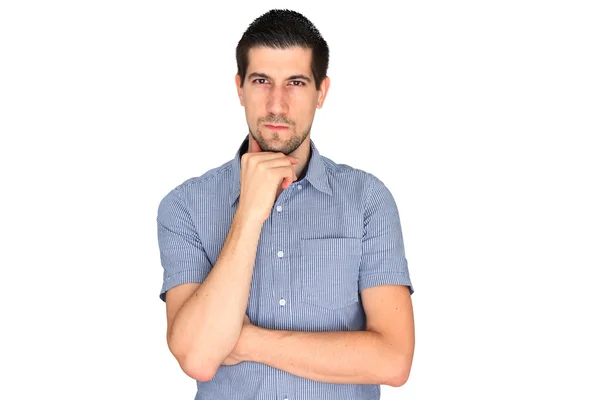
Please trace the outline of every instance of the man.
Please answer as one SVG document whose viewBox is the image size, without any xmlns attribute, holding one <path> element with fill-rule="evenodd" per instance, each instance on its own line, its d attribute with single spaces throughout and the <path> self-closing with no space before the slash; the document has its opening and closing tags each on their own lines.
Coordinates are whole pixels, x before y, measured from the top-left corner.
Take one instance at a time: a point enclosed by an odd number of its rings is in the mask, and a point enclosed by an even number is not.
<svg viewBox="0 0 600 400">
<path fill-rule="evenodd" d="M 255 20 L 243 35 L 236 50 L 238 69 L 235 79 L 240 103 L 245 109 L 249 132 L 232 160 L 197 177 L 186 180 L 163 197 L 158 210 L 158 236 L 164 279 L 160 297 L 166 302 L 168 347 L 185 373 L 197 381 L 197 399 L 278 399 L 282 400 L 353 399 L 380 399 L 380 384 L 401 386 L 409 376 L 414 348 L 414 330 L 411 297 L 413 291 L 407 266 L 397 207 L 390 191 L 373 175 L 321 156 L 309 136 L 315 111 L 323 106 L 330 83 L 327 73 L 329 48 L 314 25 L 298 12 L 273 9 Z"/>
</svg>

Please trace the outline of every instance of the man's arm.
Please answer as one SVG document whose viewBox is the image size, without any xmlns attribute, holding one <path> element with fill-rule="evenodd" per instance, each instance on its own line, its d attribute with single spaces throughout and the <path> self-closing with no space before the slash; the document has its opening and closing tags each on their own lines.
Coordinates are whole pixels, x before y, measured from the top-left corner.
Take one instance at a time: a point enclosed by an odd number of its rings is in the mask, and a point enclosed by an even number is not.
<svg viewBox="0 0 600 400">
<path fill-rule="evenodd" d="M 414 350 L 414 324 L 412 304 L 408 287 L 399 285 L 384 285 L 364 289 L 361 295 L 365 312 L 367 316 L 367 331 L 316 332 L 277 331 L 251 326 L 242 331 L 241 360 L 260 362 L 302 377 L 322 382 L 352 384 L 383 384 L 397 387 L 403 385 L 409 376 Z"/>
<path fill-rule="evenodd" d="M 179 363 L 183 371 L 189 376 L 200 381 L 210 380 L 218 367 L 234 347 L 238 340 L 247 306 L 257 246 L 262 225 L 243 218 L 238 212 L 234 217 L 230 230 L 218 259 L 211 271 L 202 284 L 194 283 L 179 285 L 168 290 L 166 294 L 167 318 L 167 339 L 169 348 Z"/>
<path fill-rule="evenodd" d="M 257 248 L 263 224 L 270 215 L 278 189 L 288 187 L 296 178 L 294 165 L 299 163 L 298 158 L 278 152 L 262 152 L 257 142 L 251 140 L 251 149 L 241 157 L 239 204 L 226 239 L 215 265 L 207 272 L 208 261 L 196 228 L 182 198 L 172 193 L 161 202 L 157 219 L 161 256 L 165 270 L 165 282 L 170 279 L 165 299 L 167 306 L 167 339 L 169 348 L 186 374 L 199 381 L 209 381 L 238 342 L 244 321 L 244 315 L 247 307 Z"/>
</svg>

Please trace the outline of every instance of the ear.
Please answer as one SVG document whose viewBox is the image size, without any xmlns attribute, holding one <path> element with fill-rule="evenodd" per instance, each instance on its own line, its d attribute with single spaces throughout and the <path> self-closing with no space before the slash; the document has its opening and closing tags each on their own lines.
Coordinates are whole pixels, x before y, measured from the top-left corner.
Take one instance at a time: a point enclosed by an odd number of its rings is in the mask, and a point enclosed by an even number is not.
<svg viewBox="0 0 600 400">
<path fill-rule="evenodd" d="M 237 73 L 235 76 L 236 89 L 237 89 L 238 96 L 241 106 L 245 106 L 244 103 L 243 93 L 243 89 L 241 86 L 241 79 L 239 75 Z"/>
<path fill-rule="evenodd" d="M 326 76 L 323 80 L 321 84 L 321 88 L 318 91 L 317 108 L 321 108 L 322 107 L 326 97 L 328 91 L 330 86 L 330 80 L 328 76 Z"/>
</svg>

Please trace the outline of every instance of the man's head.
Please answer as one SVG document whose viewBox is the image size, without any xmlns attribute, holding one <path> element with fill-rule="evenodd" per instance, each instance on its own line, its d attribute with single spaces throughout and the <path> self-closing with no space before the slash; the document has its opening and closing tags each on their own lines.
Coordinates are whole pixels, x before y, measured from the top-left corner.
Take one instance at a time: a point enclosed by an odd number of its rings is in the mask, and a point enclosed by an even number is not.
<svg viewBox="0 0 600 400">
<path fill-rule="evenodd" d="M 258 143 L 263 151 L 280 151 L 288 155 L 296 150 L 305 140 L 310 132 L 316 108 L 321 108 L 325 99 L 329 85 L 327 74 L 329 51 L 327 44 L 313 24 L 302 15 L 294 11 L 276 9 L 268 12 L 253 21 L 241 38 L 236 49 L 237 68 L 236 83 L 241 105 L 245 107 L 246 118 L 251 135 Z M 285 125 L 287 129 L 273 129 L 270 125 Z"/>
</svg>

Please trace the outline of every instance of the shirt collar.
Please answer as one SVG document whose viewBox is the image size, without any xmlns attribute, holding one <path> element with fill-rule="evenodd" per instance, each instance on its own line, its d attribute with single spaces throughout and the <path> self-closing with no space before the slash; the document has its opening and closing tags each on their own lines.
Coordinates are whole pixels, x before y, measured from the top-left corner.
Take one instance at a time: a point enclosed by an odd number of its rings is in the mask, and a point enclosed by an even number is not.
<svg viewBox="0 0 600 400">
<path fill-rule="evenodd" d="M 304 178 L 313 186 L 320 191 L 329 195 L 332 195 L 331 187 L 329 183 L 323 159 L 316 147 L 312 139 L 309 139 L 311 152 L 307 170 Z M 232 179 L 230 189 L 229 204 L 232 206 L 239 197 L 240 193 L 240 182 L 241 156 L 248 151 L 249 135 L 247 135 L 242 143 L 239 147 L 232 162 Z"/>
</svg>

